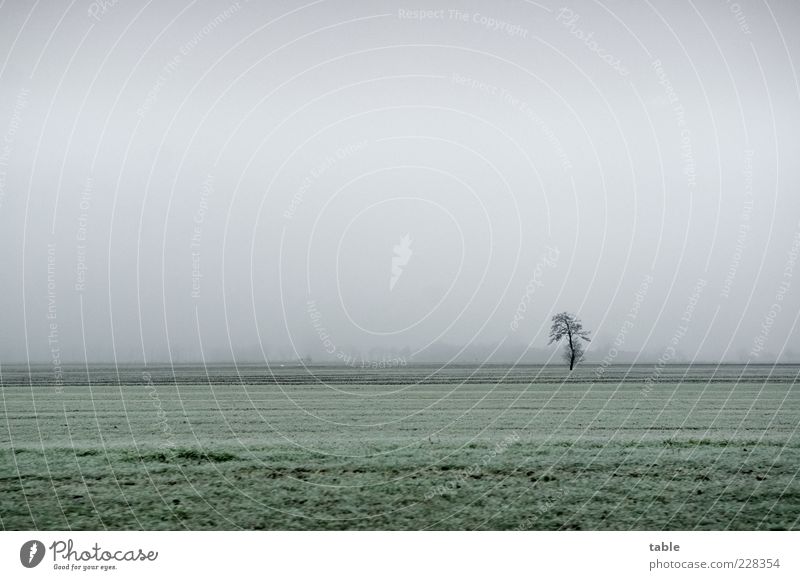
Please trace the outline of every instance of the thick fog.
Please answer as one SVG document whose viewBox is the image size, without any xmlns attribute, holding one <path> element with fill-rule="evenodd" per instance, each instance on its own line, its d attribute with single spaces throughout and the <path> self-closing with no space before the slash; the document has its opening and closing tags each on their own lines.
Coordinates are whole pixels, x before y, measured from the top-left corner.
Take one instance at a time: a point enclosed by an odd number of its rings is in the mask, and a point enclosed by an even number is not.
<svg viewBox="0 0 800 580">
<path fill-rule="evenodd" d="M 594 337 L 586 357 L 596 361 L 799 361 L 800 269 L 800 82 L 800 6 L 791 1 L 535 2 L 413 2 L 151 2 L 96 0 L 69 3 L 6 1 L 0 11 L 0 362 L 290 361 L 302 358 L 315 362 L 542 361 L 560 356 L 547 342 L 551 316 L 565 310 L 577 314 Z"/>
</svg>

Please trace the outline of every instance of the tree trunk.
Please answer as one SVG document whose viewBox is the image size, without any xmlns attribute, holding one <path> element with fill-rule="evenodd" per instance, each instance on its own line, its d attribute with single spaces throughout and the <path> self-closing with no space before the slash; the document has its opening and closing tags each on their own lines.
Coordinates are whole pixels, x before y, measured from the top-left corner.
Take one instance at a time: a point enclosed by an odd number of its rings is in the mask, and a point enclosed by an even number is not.
<svg viewBox="0 0 800 580">
<path fill-rule="evenodd" d="M 575 358 L 575 349 L 573 344 L 571 328 L 569 324 L 567 324 L 567 329 L 569 345 L 570 353 L 569 366 L 569 370 L 572 371 L 574 366 Z"/>
</svg>

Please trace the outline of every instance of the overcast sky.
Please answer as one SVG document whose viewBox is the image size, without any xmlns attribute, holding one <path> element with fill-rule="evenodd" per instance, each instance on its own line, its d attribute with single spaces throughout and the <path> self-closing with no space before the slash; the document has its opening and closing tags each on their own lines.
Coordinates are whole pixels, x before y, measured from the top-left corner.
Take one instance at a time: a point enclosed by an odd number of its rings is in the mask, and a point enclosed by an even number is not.
<svg viewBox="0 0 800 580">
<path fill-rule="evenodd" d="M 111 360 L 125 361 L 285 359 L 305 355 L 319 361 L 392 355 L 425 361 L 467 346 L 473 354 L 546 348 L 550 316 L 564 309 L 578 314 L 594 337 L 591 358 L 613 360 L 623 351 L 640 352 L 644 360 L 799 360 L 800 264 L 794 263 L 800 248 L 800 84 L 800 7 L 794 1 L 496 2 L 333 2 L 11 2 L 0 8 L 0 362 Z"/>
</svg>

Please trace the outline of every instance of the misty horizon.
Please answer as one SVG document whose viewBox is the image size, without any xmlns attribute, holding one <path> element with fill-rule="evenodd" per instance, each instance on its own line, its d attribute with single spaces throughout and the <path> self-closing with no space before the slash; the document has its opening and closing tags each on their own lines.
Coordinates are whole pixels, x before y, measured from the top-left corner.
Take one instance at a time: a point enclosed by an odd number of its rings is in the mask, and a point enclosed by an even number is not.
<svg viewBox="0 0 800 580">
<path fill-rule="evenodd" d="M 558 348 L 546 346 L 550 318 L 559 311 L 575 312 L 592 333 L 586 360 L 757 363 L 800 361 L 798 284 L 793 276 L 800 245 L 797 146 L 800 90 L 791 54 L 800 13 L 784 0 L 767 10 L 667 3 L 623 6 L 603 6 L 469 2 L 457 9 L 401 7 L 389 2 L 324 4 L 168 3 L 144 8 L 123 2 L 64 12 L 58 5 L 36 5 L 34 21 L 54 27 L 25 27 L 28 6 L 7 5 L 1 25 L 7 59 L 0 72 L 0 239 L 2 243 L 0 365 L 19 363 L 312 360 L 321 363 L 405 353 L 406 362 L 561 362 Z"/>
</svg>

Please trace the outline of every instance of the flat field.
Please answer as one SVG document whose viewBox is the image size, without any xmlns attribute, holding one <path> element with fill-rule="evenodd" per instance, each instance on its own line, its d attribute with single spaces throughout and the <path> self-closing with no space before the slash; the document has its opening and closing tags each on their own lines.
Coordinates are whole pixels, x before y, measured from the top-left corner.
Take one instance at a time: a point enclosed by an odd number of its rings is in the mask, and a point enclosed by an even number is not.
<svg viewBox="0 0 800 580">
<path fill-rule="evenodd" d="M 499 366 L 438 368 L 421 366 L 376 370 L 341 367 L 192 366 L 156 367 L 68 367 L 60 385 L 49 367 L 3 367 L 0 391 L 0 529 L 548 529 L 590 530 L 665 529 L 800 529 L 800 392 L 797 386 L 799 366 L 611 366 L 598 379 L 595 366 L 587 364 L 570 375 L 563 367 Z"/>
</svg>

